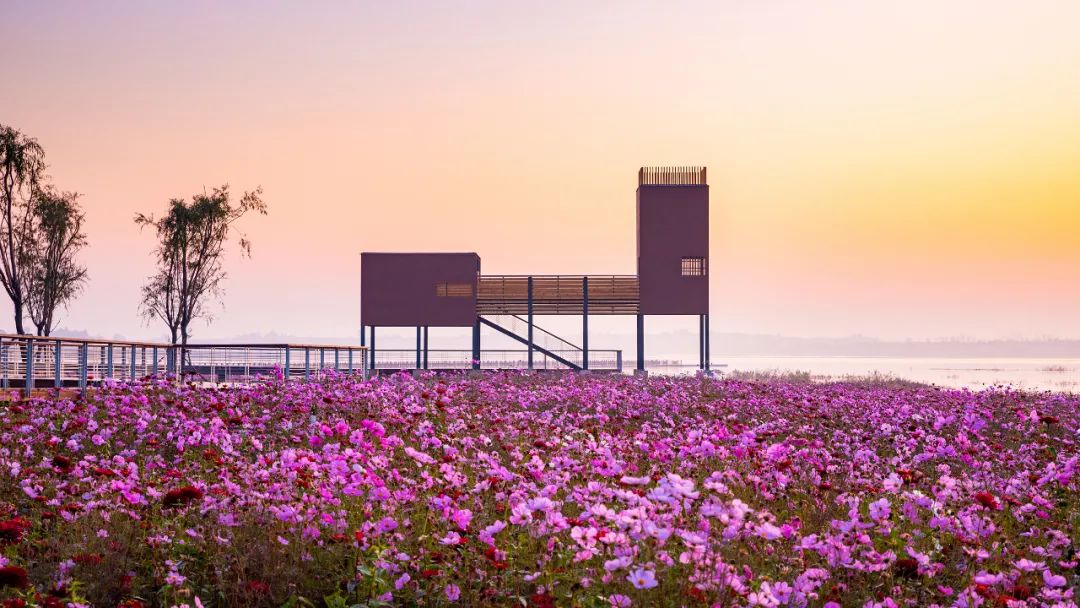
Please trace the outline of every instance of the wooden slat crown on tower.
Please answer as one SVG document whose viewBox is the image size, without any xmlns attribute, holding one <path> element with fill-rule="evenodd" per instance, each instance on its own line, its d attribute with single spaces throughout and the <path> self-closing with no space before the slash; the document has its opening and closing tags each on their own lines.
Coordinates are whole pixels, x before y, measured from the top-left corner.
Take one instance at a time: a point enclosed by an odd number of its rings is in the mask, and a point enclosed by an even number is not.
<svg viewBox="0 0 1080 608">
<path fill-rule="evenodd" d="M 664 166 L 660 167 L 640 167 L 638 175 L 638 185 L 707 185 L 706 176 L 706 167 L 700 166 Z"/>
</svg>

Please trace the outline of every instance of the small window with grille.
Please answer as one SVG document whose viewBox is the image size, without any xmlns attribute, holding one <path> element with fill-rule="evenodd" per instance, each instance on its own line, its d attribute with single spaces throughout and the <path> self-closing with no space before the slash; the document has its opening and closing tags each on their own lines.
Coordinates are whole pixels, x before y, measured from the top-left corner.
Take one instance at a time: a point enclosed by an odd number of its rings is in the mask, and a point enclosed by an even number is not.
<svg viewBox="0 0 1080 608">
<path fill-rule="evenodd" d="M 681 261 L 681 276 L 706 276 L 706 261 L 704 257 L 683 257 Z"/>
<path fill-rule="evenodd" d="M 442 282 L 436 284 L 436 295 L 440 297 L 471 297 L 473 293 L 472 285 L 467 283 L 452 283 Z"/>
</svg>

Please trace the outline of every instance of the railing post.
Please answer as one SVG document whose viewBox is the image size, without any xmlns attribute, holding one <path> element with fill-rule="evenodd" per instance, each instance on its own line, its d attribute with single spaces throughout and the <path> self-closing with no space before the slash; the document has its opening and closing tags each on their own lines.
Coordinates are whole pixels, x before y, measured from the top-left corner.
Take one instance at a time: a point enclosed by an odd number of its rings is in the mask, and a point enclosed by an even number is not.
<svg viewBox="0 0 1080 608">
<path fill-rule="evenodd" d="M 425 370 L 429 368 L 429 327 L 425 325 L 423 328 L 423 367 Z"/>
<path fill-rule="evenodd" d="M 304 348 L 305 354 L 305 363 L 304 380 L 308 382 L 310 375 L 310 348 L 306 347 Z"/>
<path fill-rule="evenodd" d="M 324 372 L 325 364 L 325 349 L 320 347 L 319 352 L 319 369 L 317 375 L 317 379 L 321 379 Z"/>
<path fill-rule="evenodd" d="M 112 379 L 114 372 L 114 359 L 113 355 L 114 351 L 113 344 L 109 343 L 107 346 L 107 372 L 106 377 Z"/>
<path fill-rule="evenodd" d="M 284 380 L 289 380 L 290 376 L 291 358 L 291 354 L 289 345 L 285 345 L 284 350 L 284 354 L 285 362 L 284 366 L 283 375 Z"/>
<path fill-rule="evenodd" d="M 421 342 L 422 338 L 422 331 L 420 326 L 416 326 L 416 369 L 421 369 L 422 367 Z"/>
<path fill-rule="evenodd" d="M 336 347 L 334 349 L 334 372 L 340 372 L 340 349 Z"/>
<path fill-rule="evenodd" d="M 9 375 L 9 347 L 10 343 L 4 343 L 2 339 L 0 339 L 0 362 L 2 362 L 3 368 L 3 374 L 2 385 L 4 389 L 8 389 L 10 384 Z"/>
<path fill-rule="evenodd" d="M 129 381 L 135 381 L 137 375 L 136 358 L 136 353 L 137 345 L 130 345 L 130 376 Z"/>
<path fill-rule="evenodd" d="M 159 367 L 158 362 L 158 347 L 154 346 L 152 349 L 152 375 L 157 376 Z"/>
<path fill-rule="evenodd" d="M 351 377 L 353 370 L 353 349 L 349 348 L 347 353 L 348 363 L 348 372 Z"/>
<path fill-rule="evenodd" d="M 80 346 L 79 359 L 79 385 L 80 391 L 85 391 L 87 387 L 88 373 L 88 352 L 89 348 L 87 343 L 82 343 Z"/>
<path fill-rule="evenodd" d="M 60 340 L 56 340 L 54 343 L 54 387 L 60 389 L 62 385 L 61 367 L 62 363 L 62 354 L 61 352 L 62 344 Z"/>
<path fill-rule="evenodd" d="M 616 362 L 617 372 L 623 372 L 622 354 L 622 350 L 616 350 Z"/>
<path fill-rule="evenodd" d="M 24 393 L 26 397 L 30 397 L 34 384 L 34 373 L 33 366 L 34 362 L 33 357 L 33 341 L 30 339 L 26 339 L 26 359 L 24 371 Z"/>
<path fill-rule="evenodd" d="M 371 333 L 369 346 L 370 352 L 370 364 L 367 369 L 373 372 L 377 369 L 376 364 L 376 346 L 375 341 L 376 335 L 376 329 L 374 325 L 371 328 Z"/>
</svg>

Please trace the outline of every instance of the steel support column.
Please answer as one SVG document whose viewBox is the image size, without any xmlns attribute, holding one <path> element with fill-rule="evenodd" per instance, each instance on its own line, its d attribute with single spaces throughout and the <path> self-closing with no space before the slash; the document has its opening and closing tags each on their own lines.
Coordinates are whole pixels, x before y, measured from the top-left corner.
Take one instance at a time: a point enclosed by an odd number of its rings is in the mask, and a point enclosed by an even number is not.
<svg viewBox="0 0 1080 608">
<path fill-rule="evenodd" d="M 582 331 L 582 370 L 589 370 L 589 301 L 588 276 L 582 278 L 583 300 Z"/>
<path fill-rule="evenodd" d="M 474 322 L 472 342 L 472 369 L 477 370 L 481 369 L 481 364 L 480 360 L 481 354 L 480 323 L 480 317 L 478 316 Z"/>
<path fill-rule="evenodd" d="M 369 368 L 373 373 L 376 369 L 376 355 L 375 326 L 371 326 L 370 345 L 370 363 Z"/>
<path fill-rule="evenodd" d="M 644 342 L 644 314 L 639 313 L 637 316 L 636 347 L 637 345 L 637 362 L 636 367 L 637 371 L 644 371 L 645 367 Z"/>
<path fill-rule="evenodd" d="M 533 353 L 534 335 L 534 313 L 533 290 L 533 277 L 529 275 L 527 285 L 527 319 L 528 323 L 527 334 L 527 366 L 530 370 L 534 368 L 534 357 Z"/>
<path fill-rule="evenodd" d="M 707 312 L 704 316 L 704 369 L 708 372 L 710 369 L 710 340 L 709 319 L 709 315 Z"/>
<path fill-rule="evenodd" d="M 699 316 L 699 369 L 704 371 L 705 367 L 705 317 L 703 314 Z"/>
</svg>

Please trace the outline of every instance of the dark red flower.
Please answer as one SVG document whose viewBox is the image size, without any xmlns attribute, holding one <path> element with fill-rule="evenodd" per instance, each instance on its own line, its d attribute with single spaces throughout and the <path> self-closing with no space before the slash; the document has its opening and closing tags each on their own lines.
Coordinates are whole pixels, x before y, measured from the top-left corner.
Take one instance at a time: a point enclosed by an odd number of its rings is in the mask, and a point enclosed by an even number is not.
<svg viewBox="0 0 1080 608">
<path fill-rule="evenodd" d="M 31 527 L 31 523 L 27 520 L 21 517 L 15 517 L 4 521 L 0 521 L 0 546 L 14 544 L 20 542 Z"/>
<path fill-rule="evenodd" d="M 193 486 L 186 486 L 170 490 L 165 495 L 163 499 L 163 507 L 168 508 L 175 507 L 189 502 L 203 498 L 204 494 L 202 490 Z"/>
<path fill-rule="evenodd" d="M 80 564 L 97 564 L 103 562 L 103 555 L 95 553 L 81 553 L 73 556 L 73 562 Z"/>
<path fill-rule="evenodd" d="M 69 457 L 62 455 L 55 455 L 52 460 L 52 466 L 59 471 L 65 473 L 70 472 L 73 468 L 73 463 Z"/>
<path fill-rule="evenodd" d="M 437 569 L 428 568 L 422 570 L 420 574 L 422 578 L 432 578 L 440 575 L 441 571 Z"/>
<path fill-rule="evenodd" d="M 915 579 L 913 578 L 918 578 L 918 562 L 912 558 L 899 558 L 894 564 L 894 570 L 897 577 Z"/>
<path fill-rule="evenodd" d="M 705 602 L 707 598 L 705 592 L 701 589 L 695 585 L 690 585 L 684 592 L 687 596 L 699 602 Z"/>
<path fill-rule="evenodd" d="M 26 589 L 29 585 L 28 576 L 26 570 L 20 567 L 11 565 L 0 568 L 0 588 L 12 587 Z"/>
<path fill-rule="evenodd" d="M 24 599 L 18 598 L 9 598 L 11 599 L 4 600 L 2 604 L 0 604 L 3 608 L 26 608 L 26 603 Z"/>
<path fill-rule="evenodd" d="M 976 502 L 986 508 L 996 510 L 1000 509 L 1000 504 L 997 498 L 992 494 L 988 492 L 977 492 L 974 497 Z"/>
<path fill-rule="evenodd" d="M 244 586 L 245 590 L 255 593 L 268 593 L 270 590 L 270 586 L 266 583 L 262 581 L 256 580 L 252 580 L 247 582 Z"/>
<path fill-rule="evenodd" d="M 545 593 L 535 593 L 530 597 L 531 605 L 537 608 L 555 608 L 555 603 L 554 599 L 549 593 L 543 592 Z"/>
<path fill-rule="evenodd" d="M 354 537 L 357 543 L 362 543 L 364 539 L 364 535 L 363 531 L 357 529 L 354 533 Z"/>
</svg>

